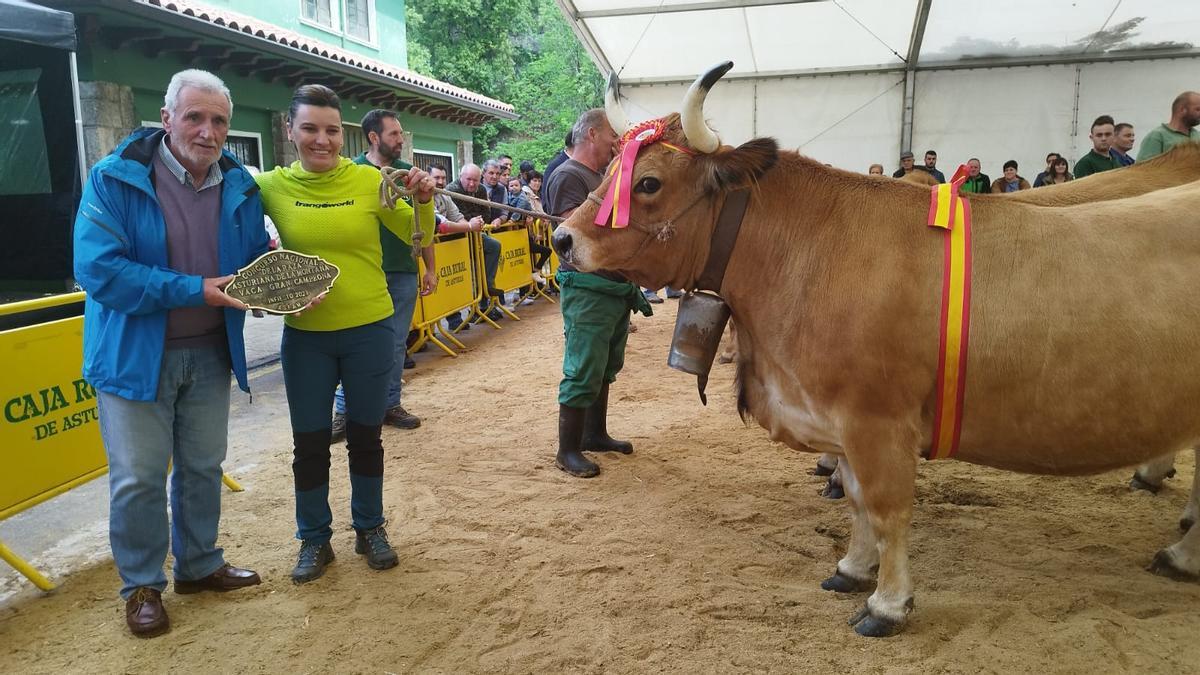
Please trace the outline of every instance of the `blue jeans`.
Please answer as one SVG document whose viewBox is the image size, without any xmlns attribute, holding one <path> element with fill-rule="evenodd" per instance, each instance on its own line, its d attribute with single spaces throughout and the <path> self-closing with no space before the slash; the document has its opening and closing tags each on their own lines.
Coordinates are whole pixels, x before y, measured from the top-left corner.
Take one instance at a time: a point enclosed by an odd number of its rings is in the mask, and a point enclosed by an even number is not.
<svg viewBox="0 0 1200 675">
<path fill-rule="evenodd" d="M 345 383 L 348 407 L 346 435 L 350 474 L 352 523 L 357 530 L 371 529 L 383 523 L 383 451 L 379 433 L 386 409 L 387 379 L 394 368 L 392 359 L 395 342 L 391 318 L 364 325 L 333 331 L 304 331 L 285 326 L 282 339 L 281 358 L 294 444 L 293 472 L 296 502 L 297 538 L 322 544 L 332 537 L 332 514 L 328 503 L 331 423 L 330 406 L 338 380 Z"/>
<path fill-rule="evenodd" d="M 137 587 L 147 586 L 162 591 L 167 583 L 163 568 L 169 543 L 174 559 L 173 577 L 177 580 L 198 580 L 214 572 L 224 564 L 223 549 L 216 547 L 222 486 L 222 462 L 226 457 L 231 371 L 227 346 L 165 350 L 156 398 L 153 402 L 133 401 L 102 391 L 98 392 L 98 418 L 109 465 L 110 505 L 110 541 L 114 559 L 123 583 L 120 595 L 127 599 Z M 172 518 L 168 528 L 167 501 L 168 463 L 173 463 L 169 491 Z"/>
<path fill-rule="evenodd" d="M 395 363 L 389 381 L 386 403 L 388 410 L 397 406 L 401 403 L 403 366 L 407 353 L 407 339 L 417 299 L 419 277 L 417 273 L 403 272 L 387 272 L 386 276 L 388 291 L 393 304 L 394 312 L 392 319 L 395 332 Z M 335 393 L 334 408 L 337 413 L 344 414 L 346 409 L 343 386 L 339 385 Z"/>
</svg>

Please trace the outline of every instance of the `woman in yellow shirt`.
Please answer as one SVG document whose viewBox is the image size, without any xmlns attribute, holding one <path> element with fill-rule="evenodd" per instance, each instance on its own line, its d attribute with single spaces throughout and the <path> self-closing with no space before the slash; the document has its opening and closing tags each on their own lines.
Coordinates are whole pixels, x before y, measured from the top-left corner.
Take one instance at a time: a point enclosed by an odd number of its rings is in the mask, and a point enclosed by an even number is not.
<svg viewBox="0 0 1200 675">
<path fill-rule="evenodd" d="M 388 378 L 394 361 L 394 331 L 390 319 L 393 309 L 381 265 L 380 222 L 408 244 L 412 242 L 414 209 L 399 199 L 394 210 L 381 206 L 378 195 L 381 174 L 374 167 L 356 164 L 339 155 L 343 142 L 340 102 L 335 92 L 321 85 L 303 85 L 295 91 L 289 109 L 288 136 L 296 148 L 300 160 L 256 176 L 265 211 L 276 224 L 283 248 L 321 257 L 341 268 L 338 280 L 322 302 L 301 314 L 286 317 L 281 356 L 294 442 L 294 473 L 298 538 L 302 542 L 292 581 L 300 584 L 320 577 L 334 556 L 330 542 L 333 530 L 328 494 L 333 395 L 338 382 L 342 382 L 347 402 L 347 445 L 350 469 L 352 522 L 357 533 L 355 550 L 375 569 L 393 568 L 399 560 L 384 531 L 381 425 L 385 413 Z M 434 223 L 432 182 L 423 171 L 413 169 L 407 175 L 405 185 L 415 192 L 417 217 L 426 242 L 432 242 Z"/>
</svg>

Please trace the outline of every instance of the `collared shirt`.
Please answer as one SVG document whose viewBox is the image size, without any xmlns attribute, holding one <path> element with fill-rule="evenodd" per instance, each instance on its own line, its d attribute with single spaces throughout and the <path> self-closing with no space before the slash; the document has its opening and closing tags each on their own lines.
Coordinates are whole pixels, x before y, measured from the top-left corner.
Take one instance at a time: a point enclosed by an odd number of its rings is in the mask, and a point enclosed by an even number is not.
<svg viewBox="0 0 1200 675">
<path fill-rule="evenodd" d="M 159 146 L 159 155 L 164 164 L 181 184 L 191 186 L 198 192 L 220 184 L 223 180 L 223 173 L 216 161 L 211 165 L 204 181 L 199 187 L 195 187 L 195 179 L 182 165 L 169 149 L 168 144 L 169 136 L 165 135 Z"/>
<path fill-rule="evenodd" d="M 1200 129 L 1190 128 L 1187 134 L 1171 128 L 1168 124 L 1164 123 L 1153 129 L 1142 138 L 1137 158 L 1138 161 L 1145 161 L 1166 152 L 1178 144 L 1189 141 L 1200 142 Z"/>
<path fill-rule="evenodd" d="M 1110 154 L 1122 167 L 1132 165 L 1135 161 L 1134 157 L 1128 154 L 1122 152 L 1114 147 L 1115 148 L 1110 148 Z"/>
</svg>

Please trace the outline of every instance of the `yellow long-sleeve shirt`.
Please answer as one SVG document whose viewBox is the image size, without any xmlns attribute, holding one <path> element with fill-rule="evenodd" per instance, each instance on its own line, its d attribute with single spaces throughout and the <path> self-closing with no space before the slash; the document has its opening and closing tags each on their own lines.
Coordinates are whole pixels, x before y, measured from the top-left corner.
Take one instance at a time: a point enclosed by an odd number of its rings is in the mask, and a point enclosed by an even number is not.
<svg viewBox="0 0 1200 675">
<path fill-rule="evenodd" d="M 297 316 L 287 315 L 285 322 L 293 328 L 312 331 L 331 331 L 368 324 L 391 316 L 393 309 L 381 264 L 380 222 L 406 243 L 411 244 L 413 209 L 401 200 L 393 210 L 379 204 L 378 189 L 382 175 L 373 167 L 356 164 L 344 157 L 334 170 L 320 173 L 305 172 L 299 162 L 256 175 L 265 211 L 277 226 L 283 248 L 318 256 L 338 266 L 340 275 L 325 300 L 318 306 Z M 432 201 L 416 205 L 424 243 L 432 244 L 435 221 Z"/>
</svg>

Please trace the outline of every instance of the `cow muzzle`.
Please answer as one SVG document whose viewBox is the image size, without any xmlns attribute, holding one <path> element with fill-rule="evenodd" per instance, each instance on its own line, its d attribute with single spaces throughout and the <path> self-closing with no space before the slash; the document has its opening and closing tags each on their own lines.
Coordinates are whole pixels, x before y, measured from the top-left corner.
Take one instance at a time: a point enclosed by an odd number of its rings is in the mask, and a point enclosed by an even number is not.
<svg viewBox="0 0 1200 675">
<path fill-rule="evenodd" d="M 551 238 L 552 247 L 562 261 L 571 263 L 574 242 L 572 233 L 566 227 L 560 226 L 554 232 Z"/>
<path fill-rule="evenodd" d="M 730 309 L 723 299 L 713 294 L 701 291 L 694 291 L 686 294 L 680 301 L 668 361 L 670 367 L 697 376 L 698 391 L 702 404 L 708 404 L 705 391 L 710 371 L 726 325 L 730 317 Z"/>
</svg>

